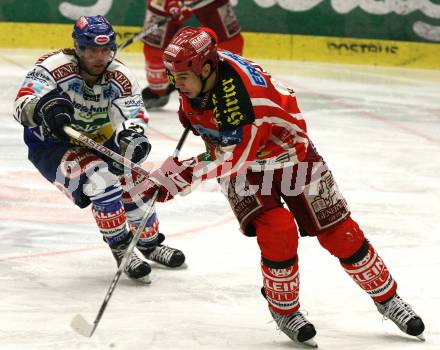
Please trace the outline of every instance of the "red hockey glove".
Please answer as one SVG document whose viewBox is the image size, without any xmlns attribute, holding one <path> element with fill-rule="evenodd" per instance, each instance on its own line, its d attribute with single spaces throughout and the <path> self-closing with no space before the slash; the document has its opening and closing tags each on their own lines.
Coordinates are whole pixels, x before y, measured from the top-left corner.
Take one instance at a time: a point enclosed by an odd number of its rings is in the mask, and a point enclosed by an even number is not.
<svg viewBox="0 0 440 350">
<path fill-rule="evenodd" d="M 190 189 L 193 177 L 193 166 L 195 162 L 195 159 L 191 159 L 180 161 L 177 158 L 169 157 L 165 161 L 160 168 L 152 173 L 149 178 L 150 180 L 145 193 L 150 198 L 158 188 L 159 192 L 157 201 L 161 202 L 165 202 L 174 198 L 177 194 Z"/>
<path fill-rule="evenodd" d="M 192 13 L 191 9 L 188 8 L 183 6 L 182 1 L 174 0 L 168 0 L 165 6 L 165 10 L 169 15 L 172 19 L 174 21 L 178 23 L 181 23 L 190 17 L 191 17 Z"/>
</svg>

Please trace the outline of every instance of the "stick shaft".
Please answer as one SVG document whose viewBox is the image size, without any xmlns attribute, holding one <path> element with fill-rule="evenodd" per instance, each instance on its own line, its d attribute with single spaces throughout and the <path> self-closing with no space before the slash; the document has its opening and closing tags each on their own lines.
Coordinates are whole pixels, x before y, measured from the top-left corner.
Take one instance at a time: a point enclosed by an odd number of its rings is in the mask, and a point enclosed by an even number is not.
<svg viewBox="0 0 440 350">
<path fill-rule="evenodd" d="M 137 174 L 149 177 L 149 172 L 144 169 L 135 163 L 131 162 L 130 160 L 111 150 L 103 145 L 98 143 L 92 139 L 86 136 L 69 126 L 65 126 L 63 130 L 69 136 L 104 155 L 113 160 L 137 173 Z"/>
<path fill-rule="evenodd" d="M 134 42 L 139 40 L 147 36 L 152 33 L 158 28 L 164 25 L 170 21 L 171 21 L 171 17 L 167 17 L 165 18 L 160 20 L 151 26 L 133 35 L 132 37 L 118 45 L 118 51 L 122 50 L 126 47 L 130 45 Z M 188 8 L 192 8 L 205 0 L 196 0 L 184 6 Z"/>
</svg>

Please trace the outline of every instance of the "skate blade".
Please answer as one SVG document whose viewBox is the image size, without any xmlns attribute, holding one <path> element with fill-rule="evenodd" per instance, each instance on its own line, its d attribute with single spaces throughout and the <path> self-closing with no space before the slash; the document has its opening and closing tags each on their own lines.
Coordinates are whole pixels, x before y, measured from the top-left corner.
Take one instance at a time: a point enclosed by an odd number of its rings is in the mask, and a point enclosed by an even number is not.
<svg viewBox="0 0 440 350">
<path fill-rule="evenodd" d="M 133 280 L 142 284 L 151 284 L 151 280 L 149 276 L 149 275 L 136 279 L 133 279 Z"/>
<path fill-rule="evenodd" d="M 303 342 L 300 342 L 300 344 L 306 345 L 306 346 L 314 348 L 318 348 L 318 344 L 317 343 L 314 339 L 315 338 L 312 338 Z"/>
<path fill-rule="evenodd" d="M 93 335 L 94 327 L 86 321 L 82 315 L 78 314 L 72 319 L 72 320 L 70 324 L 71 328 L 77 333 L 81 335 L 86 337 L 90 337 Z"/>
<path fill-rule="evenodd" d="M 424 342 L 425 340 L 424 334 L 422 332 L 420 335 L 416 336 L 418 339 Z"/>
</svg>

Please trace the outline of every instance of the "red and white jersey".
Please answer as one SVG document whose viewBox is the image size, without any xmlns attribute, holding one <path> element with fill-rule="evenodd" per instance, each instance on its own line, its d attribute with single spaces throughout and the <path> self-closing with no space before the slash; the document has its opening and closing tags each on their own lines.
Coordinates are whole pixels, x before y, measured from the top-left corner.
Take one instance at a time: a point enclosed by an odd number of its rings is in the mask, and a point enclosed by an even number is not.
<svg viewBox="0 0 440 350">
<path fill-rule="evenodd" d="M 190 100 L 182 94 L 179 112 L 179 117 L 184 125 L 189 122 L 193 130 L 202 136 L 210 152 L 200 155 L 194 168 L 194 178 L 202 180 L 219 177 L 234 176 L 250 167 L 256 171 L 281 168 L 296 164 L 304 160 L 310 142 L 308 138 L 306 124 L 301 114 L 293 91 L 276 81 L 258 65 L 230 52 L 219 50 L 220 60 L 216 84 L 210 94 L 199 100 Z"/>
</svg>

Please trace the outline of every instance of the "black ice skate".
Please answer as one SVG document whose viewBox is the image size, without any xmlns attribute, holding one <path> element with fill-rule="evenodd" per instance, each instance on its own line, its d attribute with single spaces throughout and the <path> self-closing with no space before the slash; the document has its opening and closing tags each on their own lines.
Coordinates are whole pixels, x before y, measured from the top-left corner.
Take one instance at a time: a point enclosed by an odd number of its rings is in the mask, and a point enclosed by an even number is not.
<svg viewBox="0 0 440 350">
<path fill-rule="evenodd" d="M 315 334 L 316 336 L 316 331 L 314 327 L 305 317 L 299 310 L 293 314 L 287 315 L 281 315 L 270 309 L 273 318 L 277 324 L 279 329 L 294 341 L 314 348 L 318 348 L 318 345 L 314 339 Z"/>
<path fill-rule="evenodd" d="M 384 303 L 375 303 L 378 310 L 384 317 L 384 319 L 390 319 L 405 333 L 412 336 L 416 336 L 418 338 L 423 341 L 425 340 L 423 333 L 425 328 L 424 324 L 422 320 L 412 309 L 410 305 L 405 302 L 396 294 L 388 301 Z"/>
<path fill-rule="evenodd" d="M 130 278 L 137 281 L 148 284 L 151 283 L 149 276 L 151 269 L 148 263 L 139 258 L 134 251 L 133 251 L 123 272 Z M 119 267 L 126 252 L 128 247 L 128 243 L 126 244 L 122 244 L 116 247 L 111 248 L 112 253 L 116 260 L 118 268 Z"/>
<path fill-rule="evenodd" d="M 316 336 L 316 331 L 314 327 L 305 317 L 301 312 L 297 311 L 296 313 L 288 315 L 283 315 L 276 312 L 269 308 L 271 314 L 277 325 L 279 329 L 295 342 L 315 348 L 319 347 L 314 338 L 315 334 Z M 262 287 L 261 292 L 264 298 L 267 300 L 267 298 L 264 287 Z"/>
<path fill-rule="evenodd" d="M 137 247 L 144 256 L 146 258 L 168 267 L 178 267 L 182 265 L 185 260 L 185 256 L 182 251 L 160 244 L 165 240 L 165 236 L 160 232 L 158 239 L 159 244 L 153 247 L 144 247 L 138 244 Z"/>
<path fill-rule="evenodd" d="M 145 107 L 147 110 L 155 108 L 160 108 L 164 106 L 168 103 L 170 96 L 171 92 L 175 89 L 171 86 L 170 86 L 164 95 L 159 95 L 154 92 L 148 87 L 144 88 L 142 91 L 142 97 Z"/>
</svg>

